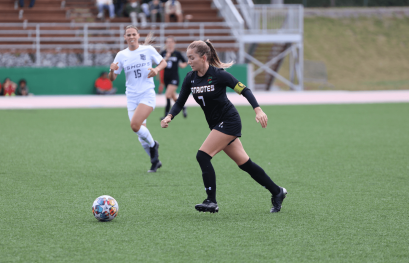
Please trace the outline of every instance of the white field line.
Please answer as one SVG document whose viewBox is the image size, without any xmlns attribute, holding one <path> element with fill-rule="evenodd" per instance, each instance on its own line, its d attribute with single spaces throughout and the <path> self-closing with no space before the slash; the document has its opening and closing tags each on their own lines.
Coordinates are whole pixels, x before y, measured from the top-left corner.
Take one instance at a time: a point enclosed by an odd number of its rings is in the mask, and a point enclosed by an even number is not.
<svg viewBox="0 0 409 263">
<path fill-rule="evenodd" d="M 288 105 L 311 104 L 341 104 L 364 103 L 396 103 L 409 102 L 409 90 L 397 90 L 395 91 L 316 91 L 292 92 L 255 92 L 254 94 L 260 105 Z M 69 108 L 126 108 L 126 95 L 101 96 L 97 95 L 79 95 L 77 96 L 56 96 L 0 97 L 0 109 L 46 109 Z M 235 105 L 248 105 L 246 98 L 234 93 L 228 93 L 229 100 Z M 156 97 L 156 107 L 164 107 L 166 100 L 163 94 Z M 199 106 L 190 95 L 186 105 L 189 106 Z"/>
</svg>

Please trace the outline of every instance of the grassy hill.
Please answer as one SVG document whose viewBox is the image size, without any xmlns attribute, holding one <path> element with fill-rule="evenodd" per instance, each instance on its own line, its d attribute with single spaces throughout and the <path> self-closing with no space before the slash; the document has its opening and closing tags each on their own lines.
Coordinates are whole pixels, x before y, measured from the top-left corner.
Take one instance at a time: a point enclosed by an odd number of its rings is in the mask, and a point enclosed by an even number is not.
<svg viewBox="0 0 409 263">
<path fill-rule="evenodd" d="M 335 89 L 348 90 L 376 90 L 409 89 L 409 18 L 366 18 L 362 17 L 356 18 L 335 19 L 319 17 L 304 19 L 304 58 L 308 60 L 321 61 L 326 64 L 328 75 L 328 82 L 334 85 Z M 285 61 L 280 73 L 288 77 L 288 61 Z M 306 83 L 304 89 L 317 89 L 318 85 Z M 282 83 L 276 82 L 276 85 L 284 87 Z"/>
</svg>

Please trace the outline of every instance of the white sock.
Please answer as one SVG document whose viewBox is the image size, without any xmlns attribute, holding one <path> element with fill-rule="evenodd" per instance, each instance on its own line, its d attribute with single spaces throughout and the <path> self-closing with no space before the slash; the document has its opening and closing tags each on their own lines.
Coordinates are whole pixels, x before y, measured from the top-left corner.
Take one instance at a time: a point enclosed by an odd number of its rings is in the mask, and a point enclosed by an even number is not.
<svg viewBox="0 0 409 263">
<path fill-rule="evenodd" d="M 145 151 L 148 155 L 150 158 L 150 148 L 148 143 L 144 141 L 139 137 L 138 138 L 141 144 Z"/>
<path fill-rule="evenodd" d="M 141 125 L 139 131 L 135 133 L 138 135 L 140 139 L 144 141 L 151 147 L 152 147 L 156 144 L 155 143 L 148 129 L 143 125 Z"/>
</svg>

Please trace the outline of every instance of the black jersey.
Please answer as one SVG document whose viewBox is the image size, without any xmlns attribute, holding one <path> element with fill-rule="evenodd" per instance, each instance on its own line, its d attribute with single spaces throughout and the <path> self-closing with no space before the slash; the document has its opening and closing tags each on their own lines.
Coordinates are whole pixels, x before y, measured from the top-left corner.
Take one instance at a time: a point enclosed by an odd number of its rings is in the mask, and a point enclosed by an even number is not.
<svg viewBox="0 0 409 263">
<path fill-rule="evenodd" d="M 229 119 L 235 119 L 239 115 L 235 107 L 228 99 L 226 93 L 226 87 L 230 87 L 240 94 L 244 90 L 245 86 L 229 73 L 222 69 L 211 66 L 210 65 L 208 70 L 204 76 L 199 77 L 196 71 L 192 71 L 187 74 L 182 85 L 178 100 L 176 102 L 180 108 L 183 107 L 190 93 L 192 93 L 195 100 L 201 107 L 204 113 L 210 129 L 213 129 L 215 125 L 219 124 L 222 121 Z M 169 113 L 174 116 L 179 112 L 172 112 Z"/>
<path fill-rule="evenodd" d="M 165 77 L 175 75 L 179 74 L 178 73 L 179 62 L 183 62 L 182 63 L 186 62 L 186 60 L 183 56 L 179 51 L 175 50 L 176 51 L 173 51 L 167 61 L 167 66 L 164 70 L 164 75 Z M 164 58 L 165 58 L 167 51 L 165 50 L 160 53 L 160 55 Z"/>
</svg>

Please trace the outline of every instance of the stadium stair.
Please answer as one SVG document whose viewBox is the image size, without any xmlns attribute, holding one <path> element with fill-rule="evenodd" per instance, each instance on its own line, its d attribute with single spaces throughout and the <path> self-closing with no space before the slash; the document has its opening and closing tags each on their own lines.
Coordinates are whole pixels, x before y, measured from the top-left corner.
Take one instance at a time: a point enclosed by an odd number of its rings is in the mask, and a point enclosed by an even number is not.
<svg viewBox="0 0 409 263">
<path fill-rule="evenodd" d="M 88 39 L 90 45 L 98 45 L 103 48 L 88 51 L 93 54 L 109 49 L 115 52 L 109 45 L 119 43 L 121 39 L 120 33 L 118 29 L 119 23 L 130 24 L 131 20 L 127 17 L 114 18 L 103 21 L 97 19 L 97 10 L 94 0 L 36 0 L 34 8 L 28 8 L 28 1 L 25 2 L 25 8 L 20 8 L 15 0 L 0 0 L 0 23 L 19 23 L 0 27 L 0 45 L 8 46 L 0 49 L 2 53 L 21 51 L 31 53 L 35 52 L 36 34 L 36 28 L 35 23 L 41 23 L 41 53 L 67 52 L 82 53 L 83 36 L 80 31 L 83 27 L 74 23 L 95 23 L 104 22 L 89 28 Z M 191 22 L 213 22 L 218 23 L 223 21 L 217 9 L 212 7 L 212 0 L 179 0 L 182 6 L 183 14 L 194 17 L 189 21 L 182 23 L 167 23 L 165 30 L 165 37 L 173 35 L 177 42 L 177 49 L 184 52 L 188 44 L 199 39 L 200 27 Z M 236 40 L 228 27 L 216 24 L 211 26 L 206 25 L 205 39 L 209 38 L 216 46 L 218 51 L 237 51 Z M 159 27 L 151 27 L 140 30 L 142 37 L 153 31 L 157 37 L 159 33 Z"/>
<path fill-rule="evenodd" d="M 288 43 L 283 44 L 275 43 L 260 43 L 256 44 L 253 44 L 253 52 L 252 56 L 256 59 L 264 64 L 268 62 L 288 48 L 291 45 Z M 274 76 L 263 71 L 255 77 L 255 90 L 269 90 L 273 84 L 275 80 Z M 275 63 L 269 66 L 273 71 L 278 72 L 285 58 L 279 60 Z M 254 70 L 257 70 L 259 67 L 256 65 L 254 65 Z"/>
</svg>

